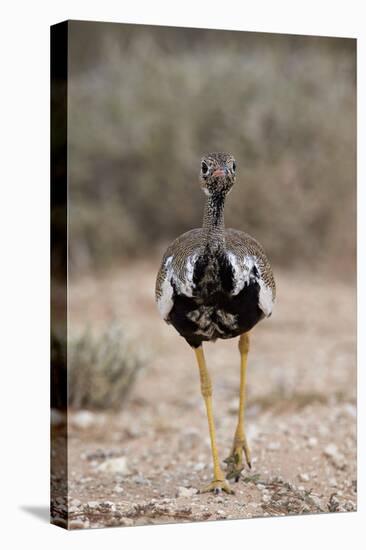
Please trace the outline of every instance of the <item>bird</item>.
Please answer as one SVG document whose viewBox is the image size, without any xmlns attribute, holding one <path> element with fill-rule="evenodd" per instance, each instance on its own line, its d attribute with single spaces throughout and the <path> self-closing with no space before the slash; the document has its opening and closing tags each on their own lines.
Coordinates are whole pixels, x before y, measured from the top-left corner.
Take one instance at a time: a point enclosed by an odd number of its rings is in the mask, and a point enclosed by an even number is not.
<svg viewBox="0 0 366 550">
<path fill-rule="evenodd" d="M 270 263 L 261 244 L 248 234 L 237 229 L 225 228 L 224 217 L 225 202 L 236 181 L 236 160 L 230 152 L 213 152 L 202 156 L 200 167 L 200 184 L 206 197 L 205 202 L 202 227 L 189 230 L 175 239 L 165 252 L 156 278 L 155 297 L 158 309 L 165 322 L 172 325 L 194 351 L 198 366 L 201 392 L 206 408 L 213 464 L 213 480 L 198 492 L 234 493 L 230 480 L 238 482 L 245 467 L 243 453 L 248 468 L 251 468 L 251 455 L 245 432 L 246 376 L 250 337 L 249 333 L 258 322 L 271 316 L 276 296 L 275 280 Z M 225 460 L 226 468 L 225 474 L 218 456 L 212 401 L 212 383 L 206 363 L 203 348 L 203 342 L 214 342 L 219 339 L 229 339 L 239 337 L 240 367 L 240 382 L 238 416 L 237 425 L 230 454 Z"/>
</svg>

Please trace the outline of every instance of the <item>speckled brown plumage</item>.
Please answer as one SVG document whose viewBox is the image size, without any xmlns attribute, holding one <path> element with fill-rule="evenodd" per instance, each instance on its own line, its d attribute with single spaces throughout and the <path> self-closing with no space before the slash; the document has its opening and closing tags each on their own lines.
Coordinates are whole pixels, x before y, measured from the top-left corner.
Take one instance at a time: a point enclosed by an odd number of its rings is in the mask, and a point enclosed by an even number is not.
<svg viewBox="0 0 366 550">
<path fill-rule="evenodd" d="M 231 154 L 219 153 L 204 157 L 203 163 L 211 176 L 206 178 L 201 172 L 201 183 L 207 197 L 204 211 L 202 228 L 190 230 L 177 238 L 168 248 L 163 258 L 156 282 L 156 299 L 162 315 L 167 322 L 173 325 L 190 344 L 196 346 L 203 340 L 214 340 L 218 338 L 231 338 L 249 329 L 264 317 L 270 315 L 275 297 L 275 282 L 270 264 L 261 245 L 253 238 L 244 232 L 234 229 L 224 229 L 224 200 L 235 182 L 235 161 Z M 249 317 L 245 323 L 246 312 Z"/>
<path fill-rule="evenodd" d="M 155 290 L 156 302 L 161 297 L 162 287 L 162 283 L 166 276 L 167 270 L 165 266 L 167 258 L 173 256 L 172 265 L 173 269 L 178 279 L 183 283 L 185 279 L 185 269 L 187 258 L 195 254 L 200 254 L 204 247 L 203 242 L 204 232 L 202 228 L 195 228 L 181 235 L 173 241 L 167 249 L 163 257 L 156 281 Z M 273 272 L 268 259 L 262 246 L 258 241 L 246 233 L 228 227 L 225 231 L 225 241 L 227 250 L 233 253 L 240 258 L 244 258 L 249 254 L 257 257 L 262 279 L 273 291 L 274 300 L 276 296 L 276 287 Z"/>
</svg>

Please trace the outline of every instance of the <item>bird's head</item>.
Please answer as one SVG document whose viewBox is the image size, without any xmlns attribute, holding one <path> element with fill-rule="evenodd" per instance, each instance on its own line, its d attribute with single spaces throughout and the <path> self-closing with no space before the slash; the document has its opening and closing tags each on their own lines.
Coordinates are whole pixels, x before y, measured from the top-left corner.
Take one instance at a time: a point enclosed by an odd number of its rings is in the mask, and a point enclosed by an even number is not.
<svg viewBox="0 0 366 550">
<path fill-rule="evenodd" d="M 236 168 L 236 163 L 234 157 L 229 153 L 219 152 L 215 152 L 203 156 L 201 162 L 200 179 L 202 188 L 206 195 L 212 195 L 217 193 L 226 195 L 231 189 L 235 182 Z"/>
</svg>

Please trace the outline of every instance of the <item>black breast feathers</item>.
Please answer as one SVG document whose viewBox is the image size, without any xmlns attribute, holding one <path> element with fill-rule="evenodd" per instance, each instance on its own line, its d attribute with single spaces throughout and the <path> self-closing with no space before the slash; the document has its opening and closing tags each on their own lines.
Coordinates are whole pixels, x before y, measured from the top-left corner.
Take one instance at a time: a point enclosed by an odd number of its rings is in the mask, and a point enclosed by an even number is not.
<svg viewBox="0 0 366 550">
<path fill-rule="evenodd" d="M 233 293 L 235 286 L 234 271 L 230 261 L 224 251 L 213 252 L 207 249 L 196 260 L 193 273 L 193 286 L 192 297 L 180 294 L 173 282 L 173 306 L 170 312 L 168 320 L 192 347 L 198 347 L 202 341 L 214 341 L 219 338 L 224 339 L 235 337 L 251 329 L 264 315 L 258 304 L 260 287 L 257 281 L 257 272 L 254 266 L 247 283 L 239 293 L 235 295 Z"/>
</svg>

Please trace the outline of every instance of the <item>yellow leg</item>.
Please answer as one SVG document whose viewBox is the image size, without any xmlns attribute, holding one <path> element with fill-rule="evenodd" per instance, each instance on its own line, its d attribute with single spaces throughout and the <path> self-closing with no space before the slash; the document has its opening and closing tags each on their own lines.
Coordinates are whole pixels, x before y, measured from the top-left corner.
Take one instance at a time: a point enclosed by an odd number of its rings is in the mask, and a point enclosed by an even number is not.
<svg viewBox="0 0 366 550">
<path fill-rule="evenodd" d="M 239 343 L 239 349 L 241 357 L 240 380 L 240 394 L 238 418 L 238 422 L 234 438 L 231 454 L 225 461 L 228 465 L 226 477 L 228 479 L 235 478 L 235 482 L 239 480 L 241 472 L 244 468 L 242 456 L 244 451 L 248 467 L 251 468 L 251 459 L 249 446 L 248 446 L 245 433 L 245 405 L 246 383 L 247 359 L 249 348 L 249 333 L 245 333 L 240 336 Z"/>
<path fill-rule="evenodd" d="M 195 352 L 199 368 L 201 392 L 205 402 L 207 414 L 213 461 L 214 477 L 213 481 L 207 486 L 200 490 L 200 492 L 208 492 L 212 491 L 218 493 L 222 490 L 228 493 L 233 493 L 233 491 L 225 480 L 225 478 L 220 465 L 216 443 L 216 439 L 212 405 L 212 383 L 207 369 L 202 346 L 195 348 Z"/>
</svg>

